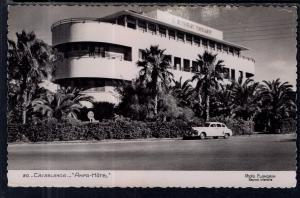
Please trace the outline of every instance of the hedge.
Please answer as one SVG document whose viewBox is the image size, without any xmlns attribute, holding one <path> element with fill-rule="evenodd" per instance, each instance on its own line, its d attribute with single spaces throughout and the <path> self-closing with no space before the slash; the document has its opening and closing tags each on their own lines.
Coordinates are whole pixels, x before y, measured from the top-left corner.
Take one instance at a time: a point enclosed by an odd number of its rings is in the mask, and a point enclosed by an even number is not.
<svg viewBox="0 0 300 198">
<path fill-rule="evenodd" d="M 211 118 L 210 121 L 216 121 L 224 123 L 228 128 L 232 130 L 234 136 L 235 135 L 248 135 L 253 134 L 254 130 L 254 122 L 252 121 L 247 121 L 240 119 L 227 118 L 221 117 L 213 117 L 215 118 Z"/>
<path fill-rule="evenodd" d="M 31 142 L 46 141 L 58 141 L 81 140 L 92 140 L 115 139 L 125 139 L 148 138 L 168 138 L 181 137 L 185 134 L 191 133 L 192 129 L 188 123 L 183 121 L 161 122 L 149 122 L 118 120 L 119 121 L 109 120 L 105 120 L 97 123 L 80 123 L 76 124 L 72 123 L 39 123 L 35 125 L 31 124 L 24 125 L 18 124 L 8 124 L 8 142 L 24 141 L 26 139 Z"/>
<path fill-rule="evenodd" d="M 177 120 L 169 122 L 160 122 L 162 121 L 150 122 L 134 121 L 124 119 L 126 120 L 105 120 L 95 123 L 66 122 L 60 123 L 62 122 L 53 121 L 46 123 L 28 124 L 24 125 L 20 124 L 8 124 L 8 142 L 25 141 L 37 142 L 40 141 L 58 141 L 81 140 L 92 140 L 115 139 L 126 139 L 149 138 L 173 138 L 191 135 L 193 126 L 203 126 L 204 122 L 203 120 L 199 119 L 188 123 L 182 120 Z M 219 117 L 210 119 L 210 121 L 217 121 L 225 123 L 233 132 L 233 135 L 245 135 L 253 133 L 253 122 Z"/>
</svg>

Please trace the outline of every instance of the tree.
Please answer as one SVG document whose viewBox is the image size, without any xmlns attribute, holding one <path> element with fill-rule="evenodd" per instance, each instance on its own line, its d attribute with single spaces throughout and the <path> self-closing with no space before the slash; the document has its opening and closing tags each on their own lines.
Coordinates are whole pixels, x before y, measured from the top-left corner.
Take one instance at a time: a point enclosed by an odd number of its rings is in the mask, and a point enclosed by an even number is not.
<svg viewBox="0 0 300 198">
<path fill-rule="evenodd" d="M 154 113 L 155 117 L 157 115 L 158 97 L 159 93 L 168 89 L 169 86 L 173 77 L 172 73 L 167 70 L 170 66 L 170 56 L 166 55 L 165 54 L 165 50 L 161 50 L 158 46 L 150 46 L 150 49 L 145 49 L 143 59 L 137 62 L 137 66 L 141 67 L 140 74 L 139 78 L 143 85 L 151 90 L 153 96 L 154 104 Z"/>
<path fill-rule="evenodd" d="M 243 82 L 243 78 L 239 78 L 237 82 L 232 82 L 234 83 L 233 92 L 232 91 L 233 97 L 233 104 L 232 111 L 233 117 L 237 117 L 241 118 L 245 120 L 253 120 L 254 116 L 260 111 L 259 107 L 261 94 L 260 96 L 260 89 L 261 87 L 258 82 L 254 82 L 254 80 L 249 78 L 244 81 Z"/>
<path fill-rule="evenodd" d="M 55 93 L 49 92 L 36 99 L 32 102 L 33 111 L 39 113 L 43 116 L 45 116 L 48 118 L 55 118 L 59 120 L 60 119 L 68 117 L 66 116 L 71 116 L 76 118 L 76 112 L 79 112 L 82 107 L 81 101 L 85 101 L 92 102 L 92 98 L 93 97 L 84 95 L 79 89 L 70 87 L 66 88 L 63 87 L 56 92 Z"/>
<path fill-rule="evenodd" d="M 216 91 L 214 96 L 211 99 L 211 112 L 212 116 L 218 116 L 222 115 L 226 117 L 230 117 L 231 115 L 231 110 L 232 112 L 234 102 L 233 97 L 233 93 L 234 83 L 224 85 L 220 84 L 220 89 Z"/>
<path fill-rule="evenodd" d="M 131 119 L 140 120 L 144 120 L 149 117 L 151 111 L 153 111 L 153 105 L 151 104 L 152 98 L 152 93 L 150 89 L 142 85 L 142 84 L 139 79 L 135 79 L 131 83 L 123 82 L 116 88 L 121 97 L 121 101 L 118 105 L 116 111 L 117 109 L 117 113 L 122 115 L 126 117 L 130 117 Z"/>
<path fill-rule="evenodd" d="M 198 99 L 199 103 L 199 108 L 202 104 L 203 105 L 205 110 L 205 120 L 208 121 L 210 116 L 209 117 L 210 105 L 210 98 L 213 93 L 219 88 L 219 84 L 223 79 L 223 60 L 218 60 L 217 62 L 217 54 L 212 54 L 206 51 L 201 55 L 198 55 L 197 64 L 193 66 L 195 67 L 193 69 L 195 72 L 193 78 L 192 76 L 192 81 L 196 81 L 196 84 L 195 91 L 197 94 Z"/>
<path fill-rule="evenodd" d="M 279 78 L 275 80 L 269 81 L 263 81 L 264 85 L 263 85 L 261 94 L 262 98 L 262 110 L 265 115 L 266 115 L 267 119 L 267 125 L 269 132 L 270 132 L 274 133 L 276 129 L 278 129 L 281 120 L 287 118 L 291 118 L 294 113 L 296 110 L 296 106 L 293 100 L 293 96 L 294 94 L 292 89 L 292 85 L 291 85 L 287 82 L 281 82 Z"/>
<path fill-rule="evenodd" d="M 177 102 L 180 107 L 191 107 L 192 105 L 194 94 L 193 88 L 192 87 L 190 83 L 191 80 L 187 80 L 183 82 L 182 81 L 182 77 L 180 77 L 179 81 L 177 81 L 173 80 L 174 84 L 174 86 L 172 86 L 171 91 L 172 95 L 176 98 Z"/>
<path fill-rule="evenodd" d="M 23 30 L 20 34 L 16 33 L 17 38 L 17 42 L 10 40 L 8 42 L 8 86 L 10 95 L 8 99 L 16 100 L 20 106 L 22 110 L 22 121 L 25 125 L 27 118 L 27 112 L 31 105 L 31 103 L 34 99 L 33 96 L 38 88 L 38 84 L 42 82 L 42 80 L 51 78 L 51 76 L 54 70 L 53 62 L 54 58 L 53 52 L 50 46 L 43 41 L 36 38 L 34 32 L 27 33 Z"/>
</svg>

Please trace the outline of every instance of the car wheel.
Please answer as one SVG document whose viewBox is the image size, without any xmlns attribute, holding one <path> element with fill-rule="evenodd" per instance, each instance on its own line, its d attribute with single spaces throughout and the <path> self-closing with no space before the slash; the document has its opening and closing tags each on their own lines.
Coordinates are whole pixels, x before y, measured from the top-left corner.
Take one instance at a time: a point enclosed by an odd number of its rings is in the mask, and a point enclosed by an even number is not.
<svg viewBox="0 0 300 198">
<path fill-rule="evenodd" d="M 227 132 L 224 136 L 225 139 L 228 139 L 230 136 Z"/>
<path fill-rule="evenodd" d="M 200 135 L 200 139 L 205 139 L 206 136 L 205 133 L 202 132 Z"/>
</svg>

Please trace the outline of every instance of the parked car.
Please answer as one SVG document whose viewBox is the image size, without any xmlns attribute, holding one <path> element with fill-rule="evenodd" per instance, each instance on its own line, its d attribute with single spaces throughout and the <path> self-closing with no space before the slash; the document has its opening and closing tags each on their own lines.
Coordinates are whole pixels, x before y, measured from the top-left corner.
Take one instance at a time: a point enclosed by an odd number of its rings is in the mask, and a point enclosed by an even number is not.
<svg viewBox="0 0 300 198">
<path fill-rule="evenodd" d="M 192 136 L 196 136 L 201 138 L 199 139 L 204 139 L 207 137 L 223 137 L 226 139 L 232 136 L 232 130 L 228 128 L 225 124 L 218 122 L 208 122 L 206 123 L 205 123 L 204 127 L 192 127 L 194 131 L 192 135 Z"/>
</svg>

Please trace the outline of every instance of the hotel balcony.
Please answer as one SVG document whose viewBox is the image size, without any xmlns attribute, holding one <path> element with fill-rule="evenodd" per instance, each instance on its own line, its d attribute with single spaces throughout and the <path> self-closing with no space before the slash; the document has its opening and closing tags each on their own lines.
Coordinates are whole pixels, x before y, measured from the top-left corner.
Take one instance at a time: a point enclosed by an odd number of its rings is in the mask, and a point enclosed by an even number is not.
<svg viewBox="0 0 300 198">
<path fill-rule="evenodd" d="M 72 78 L 100 78 L 122 80 L 127 80 L 129 81 L 137 77 L 138 71 L 136 65 L 129 61 L 122 60 L 118 59 L 106 58 L 95 56 L 94 57 L 88 56 L 83 56 L 81 57 L 74 57 L 66 58 L 61 61 L 57 63 L 55 76 L 55 80 L 61 79 Z"/>
</svg>

